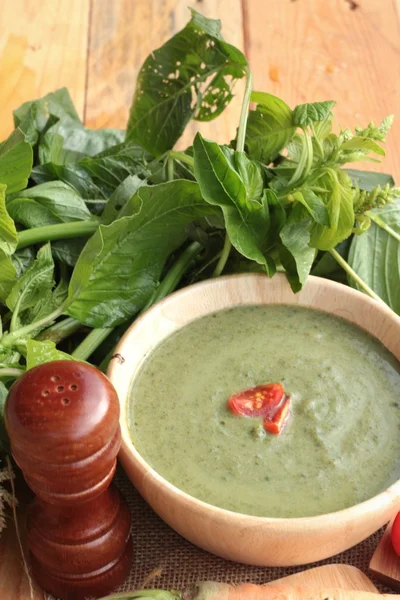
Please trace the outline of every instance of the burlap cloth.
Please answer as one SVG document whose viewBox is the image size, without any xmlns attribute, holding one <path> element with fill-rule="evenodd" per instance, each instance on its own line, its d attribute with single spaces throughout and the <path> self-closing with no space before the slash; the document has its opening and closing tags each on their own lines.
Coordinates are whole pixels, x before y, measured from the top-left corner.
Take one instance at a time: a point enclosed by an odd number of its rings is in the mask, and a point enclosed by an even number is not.
<svg viewBox="0 0 400 600">
<path fill-rule="evenodd" d="M 371 578 L 382 592 L 391 592 L 370 575 L 368 568 L 369 562 L 383 532 L 383 529 L 351 549 L 327 560 L 307 566 L 283 568 L 264 568 L 238 564 L 217 557 L 196 547 L 184 539 L 161 520 L 138 494 L 131 483 L 123 473 L 119 472 L 115 481 L 128 501 L 132 514 L 134 551 L 132 568 L 129 577 L 119 591 L 127 591 L 141 588 L 143 583 L 154 570 L 159 568 L 160 572 L 147 587 L 166 589 L 181 589 L 186 585 L 201 580 L 211 580 L 237 583 L 244 581 L 260 584 L 295 573 L 310 567 L 324 564 L 341 563 L 352 565 L 358 568 Z"/>
</svg>

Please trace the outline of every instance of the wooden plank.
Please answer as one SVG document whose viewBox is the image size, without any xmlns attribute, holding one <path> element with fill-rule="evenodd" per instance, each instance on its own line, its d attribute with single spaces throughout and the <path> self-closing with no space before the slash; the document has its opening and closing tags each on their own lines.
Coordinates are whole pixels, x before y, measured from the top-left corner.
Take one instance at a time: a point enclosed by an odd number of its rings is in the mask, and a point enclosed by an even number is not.
<svg viewBox="0 0 400 600">
<path fill-rule="evenodd" d="M 83 115 L 85 96 L 86 62 L 89 8 L 89 0 L 42 0 L 38 2 L 27 0 L 3 0 L 0 4 L 0 77 L 1 83 L 0 106 L 1 113 L 0 128 L 0 141 L 13 129 L 12 111 L 25 101 L 34 99 L 63 86 L 68 87 L 79 114 Z"/>
<path fill-rule="evenodd" d="M 381 165 L 362 163 L 362 167 L 392 173 L 400 181 L 400 58 L 400 35 L 399 14 L 396 10 L 396 0 L 358 0 L 354 3 L 347 0 L 287 0 L 243 0 L 246 30 L 249 34 L 248 53 L 254 76 L 255 89 L 268 91 L 281 97 L 291 106 L 299 103 L 331 99 L 337 100 L 335 119 L 337 124 L 343 127 L 365 126 L 371 120 L 377 123 L 388 114 L 394 113 L 397 117 L 387 143 L 387 157 Z"/>
<path fill-rule="evenodd" d="M 224 39 L 243 49 L 243 37 L 241 0 L 204 0 L 200 1 L 174 0 L 157 1 L 152 0 L 102 0 L 93 2 L 90 32 L 86 120 L 89 127 L 125 127 L 134 90 L 136 78 L 142 63 L 151 51 L 158 47 L 183 27 L 190 18 L 188 5 L 208 16 L 222 19 Z M 179 144 L 179 148 L 190 144 L 196 130 L 200 129 L 203 134 L 218 140 L 227 142 L 234 136 L 238 123 L 243 85 L 237 84 L 237 95 L 221 117 L 212 123 L 192 124 Z"/>
</svg>

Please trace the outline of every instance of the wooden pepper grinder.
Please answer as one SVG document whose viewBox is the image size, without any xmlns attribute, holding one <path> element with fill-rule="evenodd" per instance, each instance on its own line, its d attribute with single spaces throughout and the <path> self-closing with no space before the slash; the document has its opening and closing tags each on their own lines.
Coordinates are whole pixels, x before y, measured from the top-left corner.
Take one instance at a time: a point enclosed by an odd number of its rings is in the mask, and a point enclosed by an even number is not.
<svg viewBox="0 0 400 600">
<path fill-rule="evenodd" d="M 43 589 L 64 600 L 82 600 L 106 595 L 124 581 L 130 569 L 132 556 L 131 519 L 127 504 L 115 486 L 110 484 L 116 467 L 116 457 L 120 446 L 119 403 L 116 392 L 110 382 L 100 371 L 84 363 L 66 360 L 46 363 L 27 371 L 11 388 L 5 408 L 6 427 L 10 438 L 12 453 L 28 484 L 37 496 L 28 510 L 27 521 L 27 538 L 33 574 Z"/>
</svg>

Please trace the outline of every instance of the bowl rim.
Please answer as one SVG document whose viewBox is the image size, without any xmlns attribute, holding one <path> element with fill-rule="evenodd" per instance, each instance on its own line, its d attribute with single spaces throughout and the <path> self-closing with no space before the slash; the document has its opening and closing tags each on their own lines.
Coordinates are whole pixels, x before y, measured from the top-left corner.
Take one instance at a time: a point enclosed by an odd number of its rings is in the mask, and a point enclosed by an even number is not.
<svg viewBox="0 0 400 600">
<path fill-rule="evenodd" d="M 298 525 L 302 528 L 326 526 L 329 521 L 347 522 L 376 510 L 377 508 L 387 506 L 391 496 L 400 497 L 400 478 L 381 492 L 364 501 L 337 511 L 310 516 L 296 517 L 272 517 L 251 515 L 226 509 L 206 502 L 195 497 L 177 487 L 159 474 L 154 468 L 149 465 L 137 450 L 130 436 L 126 436 L 125 428 L 121 427 L 121 445 L 119 457 L 124 468 L 124 454 L 130 455 L 145 473 L 146 477 L 150 477 L 173 498 L 178 500 L 196 511 L 202 510 L 208 513 L 211 517 L 229 519 L 232 524 L 241 524 L 245 521 L 247 526 L 259 527 L 263 525 Z M 185 295 L 195 293 L 198 288 L 204 288 L 222 284 L 226 281 L 234 281 L 238 279 L 265 280 L 271 283 L 287 281 L 286 276 L 282 273 L 276 273 L 272 279 L 261 273 L 241 273 L 239 274 L 226 275 L 213 279 L 209 279 L 189 285 L 170 294 L 152 306 L 136 319 L 128 328 L 118 343 L 114 351 L 114 355 L 124 354 L 124 345 L 142 323 L 152 318 L 152 315 L 170 303 L 175 302 Z M 315 276 L 310 275 L 304 287 L 324 284 L 328 290 L 338 293 L 345 297 L 356 297 L 373 311 L 381 312 L 391 319 L 398 328 L 400 334 L 400 317 L 384 302 L 380 303 L 362 292 L 338 282 Z M 108 377 L 117 389 L 118 398 L 118 387 L 115 383 L 119 365 L 118 360 L 110 360 L 107 372 Z M 126 423 L 126 410 L 120 410 L 120 423 Z M 332 314 L 331 312 L 315 306 L 315 310 Z M 182 326 L 183 327 L 197 319 L 193 319 Z M 297 306 L 308 306 L 298 302 Z M 246 304 L 233 304 L 232 307 Z M 400 363 L 400 358 L 395 357 Z M 360 329 L 364 328 L 356 324 Z M 364 329 L 374 337 L 368 330 Z"/>
</svg>

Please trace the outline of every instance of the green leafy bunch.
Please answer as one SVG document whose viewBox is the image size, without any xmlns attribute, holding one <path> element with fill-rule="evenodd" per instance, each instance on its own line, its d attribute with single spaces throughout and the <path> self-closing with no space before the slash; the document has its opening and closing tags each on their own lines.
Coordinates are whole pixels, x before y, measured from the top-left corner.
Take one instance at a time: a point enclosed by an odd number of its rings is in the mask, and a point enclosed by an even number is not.
<svg viewBox="0 0 400 600">
<path fill-rule="evenodd" d="M 140 70 L 126 131 L 112 129 L 88 130 L 80 120 L 65 88 L 20 106 L 14 113 L 15 130 L 0 146 L 0 395 L 3 406 L 10 384 L 27 369 L 46 361 L 67 358 L 88 360 L 104 370 L 117 341 L 135 317 L 176 288 L 223 273 L 258 271 L 271 278 L 277 270 L 285 273 L 295 293 L 302 288 L 310 273 L 342 281 L 362 290 L 400 313 L 400 206 L 393 180 L 389 175 L 348 169 L 349 162 L 377 161 L 384 156 L 383 144 L 392 120 L 387 117 L 381 125 L 334 132 L 332 121 L 333 100 L 290 107 L 282 100 L 268 93 L 252 91 L 252 75 L 243 53 L 222 39 L 219 22 L 194 13 L 186 27 L 148 57 Z M 219 116 L 232 99 L 235 82 L 244 77 L 246 84 L 237 136 L 221 145 L 198 134 L 184 153 L 173 148 L 190 120 L 208 121 Z M 4 428 L 0 432 L 3 451 L 7 450 Z"/>
</svg>

